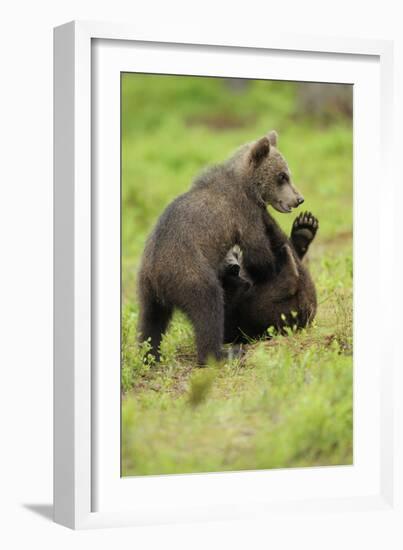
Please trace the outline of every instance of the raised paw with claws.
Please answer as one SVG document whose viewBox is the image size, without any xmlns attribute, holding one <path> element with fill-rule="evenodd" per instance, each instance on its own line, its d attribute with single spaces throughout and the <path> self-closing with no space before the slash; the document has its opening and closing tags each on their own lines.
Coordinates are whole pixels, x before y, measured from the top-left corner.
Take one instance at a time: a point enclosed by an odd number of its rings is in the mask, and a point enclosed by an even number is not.
<svg viewBox="0 0 403 550">
<path fill-rule="evenodd" d="M 295 219 L 292 227 L 290 239 L 300 259 L 302 259 L 306 253 L 317 232 L 319 225 L 317 218 L 310 212 L 303 212 Z"/>
</svg>

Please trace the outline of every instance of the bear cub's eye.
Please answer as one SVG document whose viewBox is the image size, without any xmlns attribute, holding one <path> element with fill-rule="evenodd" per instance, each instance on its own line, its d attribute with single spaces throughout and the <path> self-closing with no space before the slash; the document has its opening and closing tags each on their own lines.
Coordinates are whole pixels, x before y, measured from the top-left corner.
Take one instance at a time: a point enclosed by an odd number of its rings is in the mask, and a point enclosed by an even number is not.
<svg viewBox="0 0 403 550">
<path fill-rule="evenodd" d="M 278 182 L 281 183 L 285 183 L 289 181 L 289 178 L 287 174 L 283 172 L 280 172 L 277 177 Z"/>
</svg>

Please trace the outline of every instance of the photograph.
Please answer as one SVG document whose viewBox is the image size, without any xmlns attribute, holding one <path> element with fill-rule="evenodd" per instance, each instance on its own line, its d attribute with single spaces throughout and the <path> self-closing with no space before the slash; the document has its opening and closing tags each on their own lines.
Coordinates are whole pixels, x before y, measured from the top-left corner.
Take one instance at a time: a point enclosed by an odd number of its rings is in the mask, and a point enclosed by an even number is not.
<svg viewBox="0 0 403 550">
<path fill-rule="evenodd" d="M 344 465 L 353 465 L 353 85 L 347 84 L 121 72 L 121 476 L 135 476 L 244 471 Z"/>
</svg>

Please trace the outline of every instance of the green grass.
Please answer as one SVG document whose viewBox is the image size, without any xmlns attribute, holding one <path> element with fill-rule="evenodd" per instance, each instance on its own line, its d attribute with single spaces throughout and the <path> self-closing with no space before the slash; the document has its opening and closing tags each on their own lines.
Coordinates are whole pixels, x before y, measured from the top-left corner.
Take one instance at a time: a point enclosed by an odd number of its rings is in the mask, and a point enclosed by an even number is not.
<svg viewBox="0 0 403 550">
<path fill-rule="evenodd" d="M 122 82 L 122 279 L 122 475 L 160 474 L 342 464 L 352 463 L 352 121 L 340 115 L 325 119 L 308 117 L 298 111 L 294 83 L 254 82 L 241 92 L 234 92 L 220 79 L 125 75 Z M 136 296 L 136 275 L 145 239 L 161 212 L 172 199 L 189 188 L 191 181 L 204 166 L 227 158 L 240 144 L 258 137 L 275 128 L 279 134 L 279 147 L 288 160 L 295 183 L 306 199 L 304 206 L 320 219 L 319 233 L 310 250 L 309 266 L 318 290 L 319 309 L 314 326 L 302 332 L 251 343 L 243 359 L 203 369 L 196 368 L 193 329 L 184 316 L 177 312 L 162 345 L 163 360 L 158 364 L 142 361 L 147 344 L 141 350 L 135 342 L 138 307 Z M 278 220 L 287 232 L 295 216 L 276 214 Z"/>
</svg>

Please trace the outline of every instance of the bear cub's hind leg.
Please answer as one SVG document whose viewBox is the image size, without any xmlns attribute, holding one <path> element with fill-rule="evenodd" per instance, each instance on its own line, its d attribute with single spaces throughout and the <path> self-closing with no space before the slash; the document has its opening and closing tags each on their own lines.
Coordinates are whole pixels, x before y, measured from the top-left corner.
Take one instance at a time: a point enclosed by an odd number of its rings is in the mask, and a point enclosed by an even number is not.
<svg viewBox="0 0 403 550">
<path fill-rule="evenodd" d="M 172 315 L 172 308 L 162 304 L 149 292 L 142 292 L 141 299 L 142 308 L 140 308 L 139 329 L 140 342 L 149 341 L 150 345 L 151 345 L 150 352 L 158 362 L 160 359 L 160 344 L 162 339 L 162 335 L 165 333 Z"/>
<path fill-rule="evenodd" d="M 200 284 L 198 288 L 193 289 L 193 295 L 182 308 L 189 318 L 194 326 L 197 349 L 198 361 L 198 366 L 205 366 L 207 362 L 210 358 L 218 360 L 223 359 L 223 353 L 222 348 L 224 337 L 224 309 L 223 290 L 217 279 L 217 283 Z"/>
<path fill-rule="evenodd" d="M 294 221 L 291 232 L 291 240 L 295 250 L 301 260 L 303 258 L 315 236 L 319 225 L 317 218 L 313 216 L 311 212 L 303 212 Z"/>
</svg>

